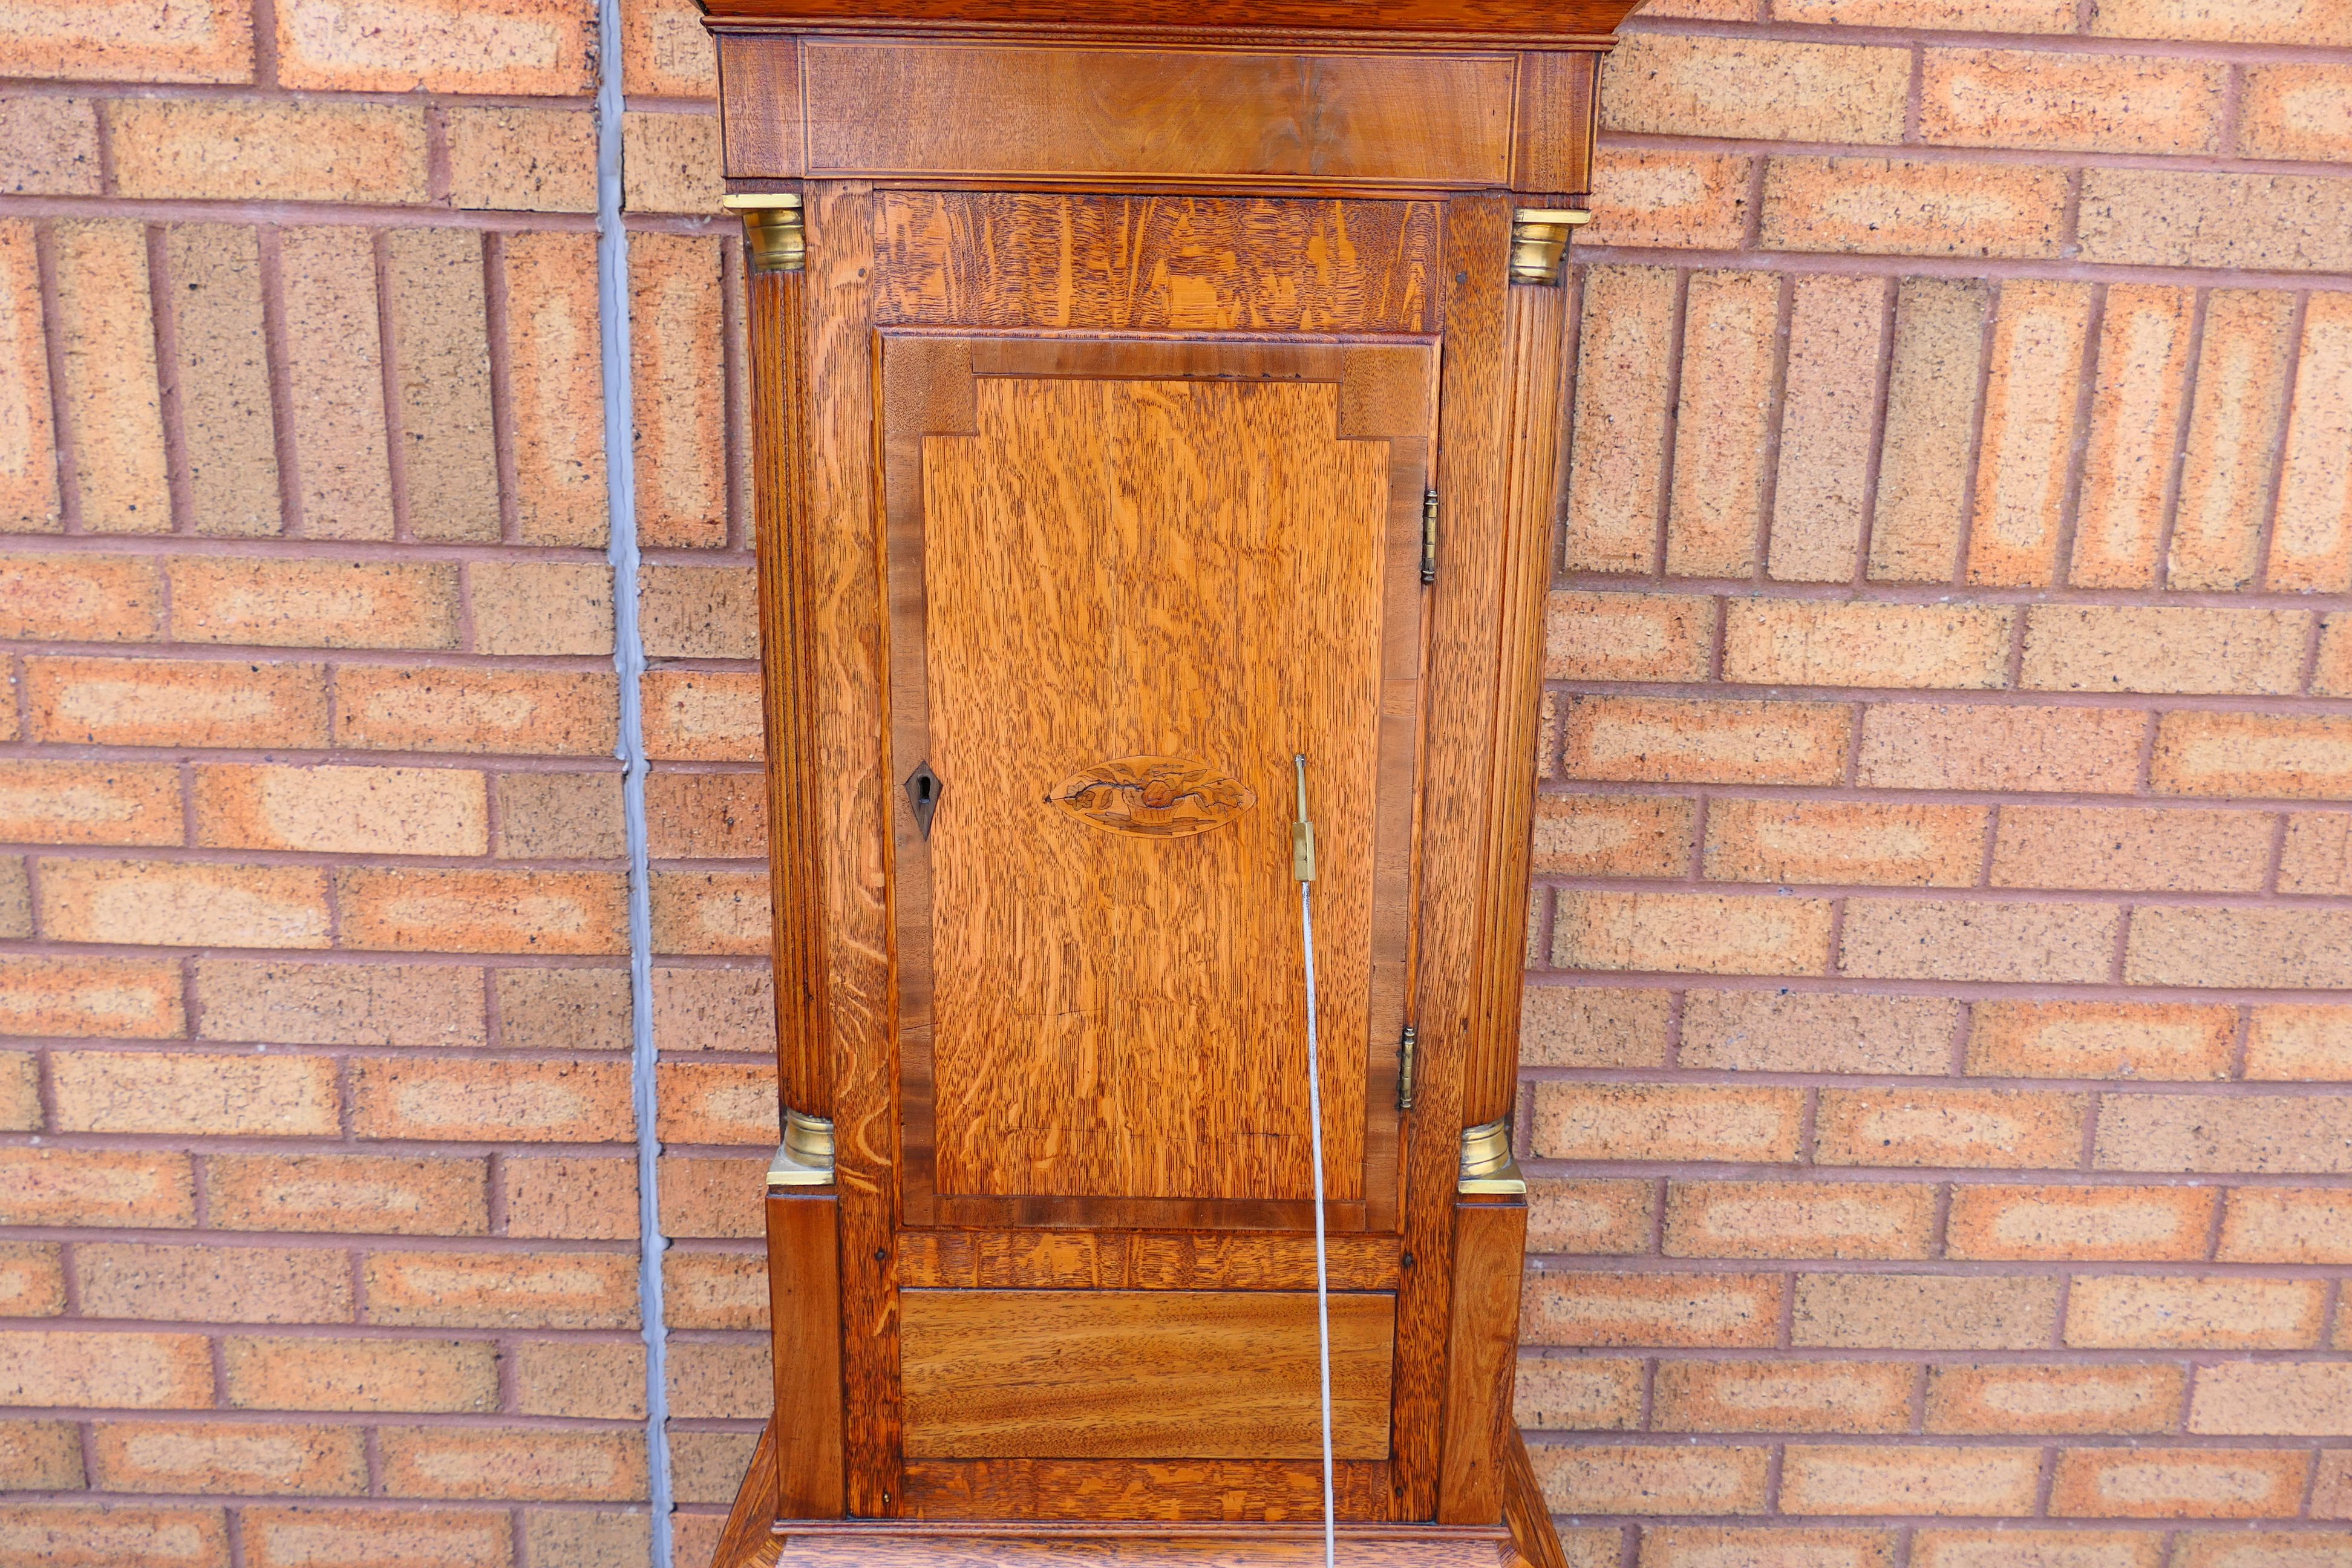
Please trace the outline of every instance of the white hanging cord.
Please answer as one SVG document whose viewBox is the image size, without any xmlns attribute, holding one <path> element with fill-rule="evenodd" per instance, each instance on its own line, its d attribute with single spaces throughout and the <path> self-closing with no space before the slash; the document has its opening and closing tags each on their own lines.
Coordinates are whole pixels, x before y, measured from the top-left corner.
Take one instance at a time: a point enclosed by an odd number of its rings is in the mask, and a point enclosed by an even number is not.
<svg viewBox="0 0 2352 1568">
<path fill-rule="evenodd" d="M 1325 1182 L 1319 1080 L 1318 1001 L 1310 887 L 1315 876 L 1313 827 L 1307 815 L 1304 754 L 1295 754 L 1298 813 L 1293 829 L 1294 873 L 1299 884 L 1307 1011 L 1307 1028 L 1320 1385 L 1322 1516 L 1326 1568 L 1336 1568 L 1333 1486 L 1331 1363 L 1325 1219 Z"/>
</svg>

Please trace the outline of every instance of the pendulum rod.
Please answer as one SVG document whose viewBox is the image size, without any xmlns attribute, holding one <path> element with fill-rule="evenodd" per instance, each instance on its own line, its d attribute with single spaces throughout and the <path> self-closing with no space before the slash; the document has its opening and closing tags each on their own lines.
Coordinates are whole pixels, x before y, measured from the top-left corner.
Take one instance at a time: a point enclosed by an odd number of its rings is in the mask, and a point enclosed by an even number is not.
<svg viewBox="0 0 2352 1568">
<path fill-rule="evenodd" d="M 1320 1389 L 1321 1479 L 1325 1568 L 1336 1568 L 1333 1479 L 1330 1344 L 1325 1205 L 1325 1179 L 1318 1051 L 1318 1001 L 1311 892 L 1315 873 L 1314 834 L 1307 810 L 1304 754 L 1294 754 L 1298 810 L 1293 831 L 1293 870 L 1299 886 L 1307 1016 L 1307 1032 Z"/>
</svg>

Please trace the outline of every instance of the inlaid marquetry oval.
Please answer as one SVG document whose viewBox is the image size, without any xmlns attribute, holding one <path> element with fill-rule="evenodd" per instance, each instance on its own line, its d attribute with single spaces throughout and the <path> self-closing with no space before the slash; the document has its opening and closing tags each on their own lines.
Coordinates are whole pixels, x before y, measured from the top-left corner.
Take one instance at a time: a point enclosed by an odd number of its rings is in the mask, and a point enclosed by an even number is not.
<svg viewBox="0 0 2352 1568">
<path fill-rule="evenodd" d="M 1048 800 L 1076 817 L 1105 830 L 1150 837 L 1182 837 L 1211 831 L 1234 819 L 1255 804 L 1255 795 L 1246 785 L 1221 770 L 1193 759 L 1167 756 L 1134 756 L 1100 763 L 1074 774 L 1055 788 Z"/>
</svg>

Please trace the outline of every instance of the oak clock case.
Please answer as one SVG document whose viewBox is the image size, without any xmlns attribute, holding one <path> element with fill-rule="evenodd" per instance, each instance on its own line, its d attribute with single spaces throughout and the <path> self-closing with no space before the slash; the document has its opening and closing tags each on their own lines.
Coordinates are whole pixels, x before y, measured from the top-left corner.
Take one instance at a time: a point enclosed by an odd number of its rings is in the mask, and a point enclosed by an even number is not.
<svg viewBox="0 0 2352 1568">
<path fill-rule="evenodd" d="M 824 0 L 716 3 L 729 196 L 746 234 L 783 1137 L 767 1195 L 777 1404 L 719 1553 L 721 1564 L 1054 1540 L 1319 1542 L 1321 1479 L 1304 963 L 1293 868 L 1294 757 L 1303 756 L 1313 823 L 1336 1519 L 1359 1546 L 1482 1562 L 1559 1555 L 1508 1413 L 1526 1208 L 1509 1145 L 1543 594 L 1558 479 L 1566 311 L 1559 268 L 1589 184 L 1594 66 L 1627 2 L 1198 5 L 1181 27 L 1108 0 L 961 15 L 951 0 L 826 12 Z"/>
</svg>

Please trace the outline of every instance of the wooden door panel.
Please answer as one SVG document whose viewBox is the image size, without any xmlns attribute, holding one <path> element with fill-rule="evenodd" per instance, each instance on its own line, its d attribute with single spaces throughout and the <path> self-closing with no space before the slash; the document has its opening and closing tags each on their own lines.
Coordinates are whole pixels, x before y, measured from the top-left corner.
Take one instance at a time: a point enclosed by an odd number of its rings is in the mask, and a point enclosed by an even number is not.
<svg viewBox="0 0 2352 1568">
<path fill-rule="evenodd" d="M 1321 1452 L 1317 1299 L 1312 1292 L 907 1290 L 901 1297 L 906 1454 L 911 1458 L 1314 1458 Z M 1388 1293 L 1336 1293 L 1329 1298 L 1333 1455 L 1341 1460 L 1387 1458 L 1395 1298 Z"/>
<path fill-rule="evenodd" d="M 1391 1225 L 1396 1201 L 1393 1053 L 1404 1006 L 1419 650 L 1418 512 L 1427 466 L 1435 354 L 1424 341 L 1173 340 L 886 334 L 883 395 L 892 611 L 893 766 L 901 779 L 926 762 L 943 784 L 927 835 L 899 801 L 897 880 L 908 1223 L 1299 1226 L 1311 1222 L 1297 885 L 1290 877 L 1291 754 L 1306 752 L 1318 846 L 1318 931 L 1330 1219 L 1345 1228 Z"/>
</svg>

